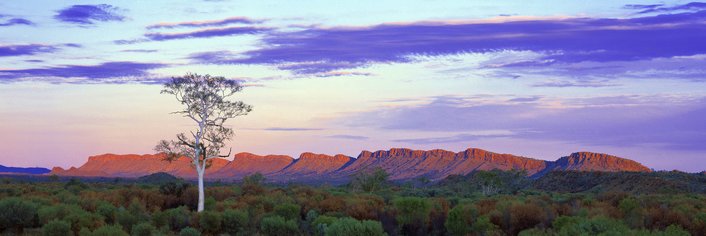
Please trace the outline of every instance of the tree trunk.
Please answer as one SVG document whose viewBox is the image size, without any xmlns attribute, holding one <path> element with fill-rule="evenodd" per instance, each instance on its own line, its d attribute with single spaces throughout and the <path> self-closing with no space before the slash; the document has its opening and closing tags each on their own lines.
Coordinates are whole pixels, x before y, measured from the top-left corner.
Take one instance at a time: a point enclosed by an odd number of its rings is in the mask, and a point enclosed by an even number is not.
<svg viewBox="0 0 706 236">
<path fill-rule="evenodd" d="M 197 167 L 198 177 L 198 188 L 199 196 L 198 203 L 197 212 L 202 212 L 204 209 L 205 196 L 204 191 L 204 173 L 205 171 L 200 170 L 199 171 Z"/>
</svg>

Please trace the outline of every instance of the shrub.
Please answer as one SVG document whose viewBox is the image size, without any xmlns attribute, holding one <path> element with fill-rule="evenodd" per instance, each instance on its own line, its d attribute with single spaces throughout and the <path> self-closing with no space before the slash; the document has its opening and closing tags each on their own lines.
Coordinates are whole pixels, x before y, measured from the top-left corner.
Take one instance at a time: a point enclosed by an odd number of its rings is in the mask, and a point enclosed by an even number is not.
<svg viewBox="0 0 706 236">
<path fill-rule="evenodd" d="M 112 224 L 115 223 L 116 219 L 116 214 L 117 208 L 113 205 L 107 202 L 99 202 L 95 212 L 104 217 L 106 223 Z"/>
<path fill-rule="evenodd" d="M 448 216 L 444 225 L 449 233 L 449 234 L 454 235 L 466 235 L 470 233 L 472 229 L 473 220 L 478 215 L 477 210 L 474 206 L 465 204 L 463 205 L 459 205 L 455 207 L 449 211 Z"/>
<path fill-rule="evenodd" d="M 298 234 L 298 226 L 294 220 L 287 220 L 281 216 L 270 216 L 268 217 L 262 218 L 260 226 L 262 233 L 266 235 L 293 235 Z"/>
<path fill-rule="evenodd" d="M 687 231 L 685 230 L 681 227 L 677 225 L 669 225 L 665 230 L 665 231 L 660 234 L 655 234 L 655 235 L 674 236 L 687 236 L 692 235 Z"/>
<path fill-rule="evenodd" d="M 156 231 L 155 227 L 149 223 L 144 222 L 133 226 L 131 231 L 131 235 L 134 236 L 147 236 L 154 235 Z"/>
<path fill-rule="evenodd" d="M 375 168 L 375 169 L 367 171 L 361 171 L 355 174 L 350 184 L 354 189 L 360 190 L 366 192 L 372 192 L 377 191 L 385 187 L 388 183 L 389 174 L 383 169 L 379 167 Z"/>
<path fill-rule="evenodd" d="M 403 234 L 424 234 L 427 232 L 423 232 L 428 221 L 431 210 L 431 205 L 428 199 L 416 197 L 402 197 L 394 200 L 393 204 L 397 212 L 396 218 L 399 224 L 401 225 Z"/>
<path fill-rule="evenodd" d="M 201 234 L 199 231 L 193 228 L 189 227 L 185 227 L 180 231 L 179 236 L 200 236 Z"/>
<path fill-rule="evenodd" d="M 222 216 L 222 224 L 225 232 L 232 235 L 236 235 L 236 233 L 244 231 L 247 226 L 249 221 L 248 212 L 243 210 L 233 210 L 229 209 L 224 212 Z"/>
<path fill-rule="evenodd" d="M 92 235 L 97 236 L 128 236 L 130 235 L 121 229 L 123 228 L 117 225 L 105 225 L 93 231 Z"/>
<path fill-rule="evenodd" d="M 327 227 L 326 226 L 325 235 L 328 236 L 375 236 L 386 235 L 380 222 L 376 221 L 367 220 L 361 221 L 348 217 L 337 220 Z"/>
<path fill-rule="evenodd" d="M 312 226 L 314 230 L 314 234 L 317 235 L 322 235 L 326 232 L 326 228 L 336 221 L 337 219 L 338 218 L 323 215 L 318 217 L 313 221 Z"/>
<path fill-rule="evenodd" d="M 18 198 L 12 198 L 0 199 L 0 229 L 14 228 L 18 232 L 22 232 L 23 228 L 28 227 L 34 226 L 34 223 L 37 218 L 37 205 L 33 203 L 22 200 Z"/>
<path fill-rule="evenodd" d="M 139 222 L 141 221 L 137 217 L 137 216 L 126 210 L 122 208 L 121 208 L 115 213 L 115 218 L 118 224 L 122 226 L 126 231 L 131 231 L 132 227 Z"/>
<path fill-rule="evenodd" d="M 610 218 L 600 217 L 589 219 L 581 217 L 573 217 L 561 216 L 555 220 L 553 224 L 557 232 L 561 235 L 597 235 L 601 234 L 616 235 L 628 235 L 630 231 L 628 227 L 620 222 Z"/>
<path fill-rule="evenodd" d="M 81 209 L 71 212 L 63 219 L 71 223 L 73 232 L 79 232 L 80 229 L 85 228 L 91 229 L 95 229 L 105 224 L 104 223 L 103 219 L 100 215 L 93 213 L 88 212 Z"/>
<path fill-rule="evenodd" d="M 221 220 L 222 222 L 221 216 L 222 215 L 217 212 L 209 211 L 204 211 L 200 213 L 199 214 L 199 225 L 202 230 L 207 233 L 211 234 L 215 234 L 221 231 Z"/>
<path fill-rule="evenodd" d="M 286 203 L 275 206 L 274 210 L 275 214 L 281 216 L 287 220 L 298 220 L 300 217 L 300 212 L 301 208 L 299 205 L 295 204 L 287 203 Z"/>
<path fill-rule="evenodd" d="M 53 220 L 42 226 L 42 235 L 47 236 L 65 236 L 72 235 L 70 223 L 60 220 Z"/>
<path fill-rule="evenodd" d="M 162 212 L 155 213 L 152 220 L 157 227 L 167 226 L 173 231 L 177 232 L 186 227 L 190 225 L 190 212 L 186 207 L 182 206 L 183 207 L 174 208 L 166 210 Z"/>
</svg>

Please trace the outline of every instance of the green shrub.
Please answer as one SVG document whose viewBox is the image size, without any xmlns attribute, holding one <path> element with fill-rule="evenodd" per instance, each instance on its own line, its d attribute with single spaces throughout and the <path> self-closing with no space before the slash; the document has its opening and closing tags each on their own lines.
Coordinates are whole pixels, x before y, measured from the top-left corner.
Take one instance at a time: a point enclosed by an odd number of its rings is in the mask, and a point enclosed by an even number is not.
<svg viewBox="0 0 706 236">
<path fill-rule="evenodd" d="M 0 200 L 0 229 L 4 229 L 13 228 L 18 232 L 22 232 L 23 228 L 28 227 L 33 227 L 37 218 L 37 212 L 38 207 L 36 204 L 13 197 Z"/>
<path fill-rule="evenodd" d="M 133 236 L 147 236 L 154 235 L 156 231 L 155 227 L 149 223 L 144 222 L 135 225 L 132 227 L 131 234 Z"/>
<path fill-rule="evenodd" d="M 272 216 L 266 217 L 261 220 L 261 230 L 263 234 L 268 235 L 293 235 L 298 234 L 298 227 L 297 223 L 293 220 L 287 220 L 281 216 L 275 215 L 277 216 Z"/>
<path fill-rule="evenodd" d="M 381 222 L 368 220 L 361 221 L 348 217 L 344 218 L 338 219 L 327 227 L 326 226 L 325 233 L 326 236 L 373 236 L 388 235 L 384 232 Z"/>
<path fill-rule="evenodd" d="M 299 205 L 295 204 L 287 203 L 286 203 L 275 206 L 274 210 L 275 214 L 281 216 L 287 220 L 299 220 L 301 207 Z"/>
<path fill-rule="evenodd" d="M 88 212 L 81 209 L 79 210 L 75 210 L 70 212 L 64 219 L 68 222 L 70 222 L 72 226 L 72 230 L 75 232 L 79 232 L 79 230 L 83 228 L 96 229 L 99 227 L 104 225 L 104 221 L 101 215 L 93 213 Z"/>
<path fill-rule="evenodd" d="M 681 226 L 675 225 L 670 225 L 662 232 L 658 233 L 654 233 L 654 235 L 673 236 L 687 236 L 691 235 L 688 231 L 684 230 Z"/>
<path fill-rule="evenodd" d="M 140 221 L 136 216 L 127 210 L 123 209 L 125 208 L 121 208 L 116 211 L 115 217 L 115 221 L 120 225 L 127 231 L 131 231 L 132 227 Z"/>
<path fill-rule="evenodd" d="M 336 221 L 338 219 L 335 217 L 323 215 L 318 217 L 313 221 L 312 225 L 314 232 L 315 235 L 324 235 L 326 231 L 326 228 Z"/>
<path fill-rule="evenodd" d="M 71 226 L 71 224 L 65 221 L 59 220 L 53 220 L 42 226 L 42 235 L 47 236 L 68 236 L 72 235 Z"/>
<path fill-rule="evenodd" d="M 104 219 L 107 223 L 111 224 L 115 223 L 116 219 L 116 214 L 117 208 L 113 205 L 107 202 L 102 201 L 104 202 L 99 202 L 96 208 L 96 213 L 97 213 L 105 218 Z"/>
<path fill-rule="evenodd" d="M 222 218 L 220 213 L 211 211 L 204 211 L 200 213 L 199 214 L 199 225 L 202 230 L 207 233 L 211 234 L 215 234 L 221 231 L 221 228 Z"/>
<path fill-rule="evenodd" d="M 444 224 L 449 234 L 462 236 L 470 233 L 472 229 L 472 225 L 474 222 L 474 218 L 478 215 L 477 211 L 473 205 L 463 204 L 455 207 L 449 211 L 448 216 Z"/>
<path fill-rule="evenodd" d="M 397 221 L 401 224 L 406 224 L 423 223 L 428 220 L 431 209 L 431 205 L 428 199 L 416 197 L 402 197 L 394 200 L 393 203 L 397 212 Z"/>
<path fill-rule="evenodd" d="M 124 231 L 123 230 L 121 226 L 115 225 L 105 225 L 93 231 L 92 235 L 97 236 L 129 236 L 129 234 Z"/>
<path fill-rule="evenodd" d="M 166 210 L 162 212 L 158 212 L 153 215 L 152 219 L 156 227 L 161 227 L 166 226 L 173 231 L 178 232 L 182 229 L 190 225 L 191 213 L 185 206 L 181 206 L 183 207 L 174 208 Z"/>
<path fill-rule="evenodd" d="M 561 235 L 597 235 L 601 234 L 614 235 L 626 235 L 630 234 L 630 229 L 619 221 L 604 217 L 598 217 L 590 219 L 581 217 L 573 217 L 561 216 L 554 221 L 553 225 L 556 227 L 553 229 Z"/>
<path fill-rule="evenodd" d="M 243 210 L 233 210 L 229 209 L 224 212 L 222 216 L 222 224 L 225 232 L 235 236 L 239 232 L 243 232 L 247 226 L 249 222 L 248 212 Z"/>
<path fill-rule="evenodd" d="M 180 231 L 179 236 L 200 236 L 201 234 L 199 231 L 193 228 L 189 227 L 185 227 Z"/>
</svg>

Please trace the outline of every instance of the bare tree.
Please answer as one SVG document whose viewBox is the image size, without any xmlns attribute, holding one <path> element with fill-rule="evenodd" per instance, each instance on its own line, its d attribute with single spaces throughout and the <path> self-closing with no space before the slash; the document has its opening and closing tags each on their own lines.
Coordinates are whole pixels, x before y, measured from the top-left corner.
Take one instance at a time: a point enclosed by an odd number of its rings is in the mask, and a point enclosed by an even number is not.
<svg viewBox="0 0 706 236">
<path fill-rule="evenodd" d="M 189 118 L 196 124 L 195 130 L 190 131 L 190 134 L 181 133 L 176 135 L 177 140 L 169 141 L 163 140 L 155 147 L 154 151 L 166 153 L 165 161 L 173 161 L 180 157 L 189 157 L 198 175 L 198 188 L 199 192 L 198 213 L 204 210 L 204 172 L 211 164 L 212 159 L 218 157 L 229 157 L 231 148 L 227 155 L 222 155 L 221 151 L 225 146 L 225 142 L 231 139 L 234 133 L 232 128 L 225 127 L 224 124 L 228 119 L 247 114 L 252 110 L 252 106 L 246 104 L 241 101 L 231 101 L 227 99 L 243 89 L 238 81 L 225 79 L 224 77 L 213 77 L 209 75 L 188 74 L 183 77 L 173 78 L 165 84 L 161 93 L 173 95 L 184 107 L 183 109 L 172 113 Z"/>
</svg>

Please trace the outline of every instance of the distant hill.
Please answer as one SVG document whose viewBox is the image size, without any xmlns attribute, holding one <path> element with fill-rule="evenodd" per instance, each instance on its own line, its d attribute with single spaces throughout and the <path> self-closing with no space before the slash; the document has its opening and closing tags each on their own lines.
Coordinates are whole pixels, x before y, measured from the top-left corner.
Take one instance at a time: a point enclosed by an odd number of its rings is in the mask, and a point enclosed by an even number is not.
<svg viewBox="0 0 706 236">
<path fill-rule="evenodd" d="M 137 178 L 137 181 L 143 183 L 159 183 L 176 182 L 181 181 L 181 179 L 170 174 L 163 172 L 159 172 L 152 174 L 148 175 Z"/>
<path fill-rule="evenodd" d="M 50 170 L 46 168 L 34 167 L 27 168 L 19 167 L 9 167 L 1 165 L 0 166 L 0 173 L 4 173 L 23 174 L 45 174 L 50 172 Z"/>
<path fill-rule="evenodd" d="M 339 154 L 334 156 L 322 154 L 302 153 L 298 159 L 283 155 L 258 155 L 250 153 L 237 153 L 232 161 L 221 159 L 214 159 L 211 166 L 207 171 L 206 178 L 211 179 L 237 180 L 249 174 L 262 173 L 269 181 L 282 182 L 299 182 L 339 183 L 347 181 L 353 174 L 373 168 L 381 168 L 388 172 L 391 180 L 405 180 L 423 177 L 432 180 L 440 180 L 452 175 L 465 175 L 482 170 L 521 170 L 529 176 L 536 177 L 543 176 L 553 171 L 593 171 L 616 172 L 621 171 L 648 172 L 652 170 L 635 161 L 606 154 L 587 152 L 576 152 L 555 161 L 548 161 L 513 155 L 492 152 L 476 148 L 472 148 L 459 152 L 453 152 L 439 149 L 429 150 L 415 150 L 403 148 L 395 148 L 388 150 L 382 150 L 373 152 L 363 151 L 355 158 Z M 80 167 L 66 170 L 59 168 L 52 169 L 51 174 L 63 176 L 73 176 L 138 177 L 160 172 L 178 177 L 190 179 L 196 178 L 196 173 L 186 156 L 172 162 L 163 161 L 163 154 L 147 155 L 125 155 L 105 154 L 89 157 L 89 161 Z"/>
</svg>

